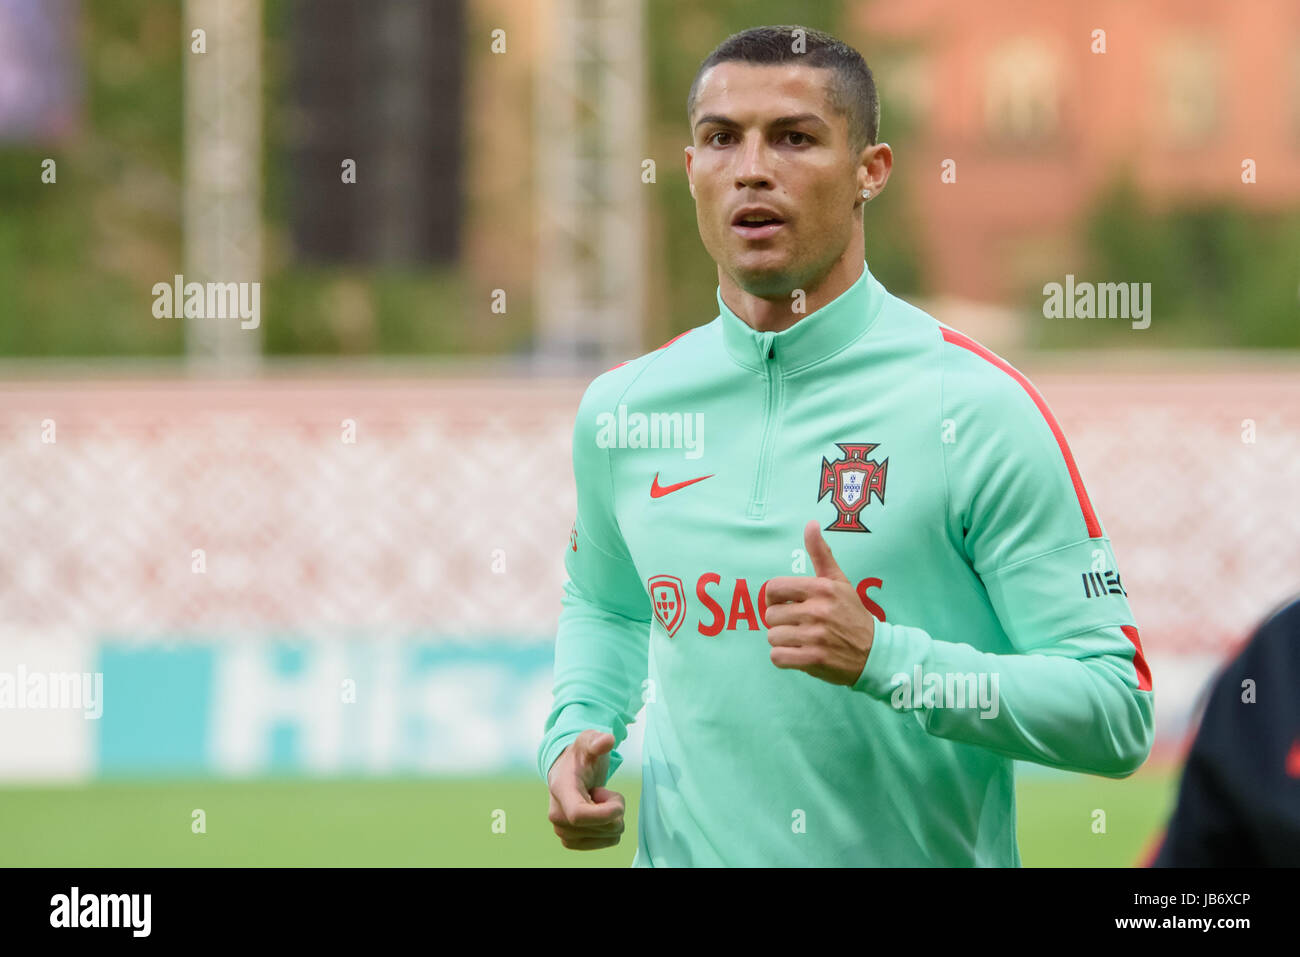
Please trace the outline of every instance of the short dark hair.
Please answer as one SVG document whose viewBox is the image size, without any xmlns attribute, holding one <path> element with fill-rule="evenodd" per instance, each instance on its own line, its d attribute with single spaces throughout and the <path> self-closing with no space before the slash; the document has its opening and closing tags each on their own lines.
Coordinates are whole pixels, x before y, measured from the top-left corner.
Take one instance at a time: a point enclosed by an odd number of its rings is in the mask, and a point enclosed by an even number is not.
<svg viewBox="0 0 1300 957">
<path fill-rule="evenodd" d="M 825 32 L 794 25 L 753 27 L 728 37 L 703 61 L 692 83 L 687 100 L 688 124 L 693 113 L 699 84 L 704 73 L 718 63 L 736 61 L 766 65 L 797 63 L 833 71 L 828 85 L 828 96 L 831 107 L 848 118 L 850 147 L 856 152 L 876 143 L 879 130 L 880 108 L 873 76 L 862 55 L 855 49 Z M 796 52 L 792 40 L 796 31 L 802 31 L 804 51 Z"/>
</svg>

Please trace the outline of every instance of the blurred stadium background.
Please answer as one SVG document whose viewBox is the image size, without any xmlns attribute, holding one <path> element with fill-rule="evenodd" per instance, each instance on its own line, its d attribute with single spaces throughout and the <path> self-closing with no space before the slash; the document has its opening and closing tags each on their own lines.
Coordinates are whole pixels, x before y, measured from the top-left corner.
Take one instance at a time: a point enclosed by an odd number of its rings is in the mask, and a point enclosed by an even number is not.
<svg viewBox="0 0 1300 957">
<path fill-rule="evenodd" d="M 1034 380 L 1060 420 L 1115 548 L 1155 679 L 1158 741 L 1146 768 L 1122 782 L 1022 766 L 1018 799 L 1026 864 L 1135 864 L 1161 830 L 1207 679 L 1261 619 L 1300 587 L 1300 9 L 1289 3 L 990 3 L 625 0 L 0 0 L 0 673 L 103 674 L 103 716 L 68 709 L 0 708 L 0 864 L 627 865 L 634 854 L 639 728 L 611 785 L 629 795 L 629 831 L 619 849 L 575 855 L 552 835 L 534 753 L 550 698 L 551 649 L 574 499 L 569 454 L 574 411 L 587 380 L 715 316 L 716 272 L 699 241 L 682 163 L 685 94 L 698 63 L 724 36 L 750 25 L 793 22 L 834 32 L 863 51 L 876 75 L 896 172 L 866 216 L 868 262 L 887 287 L 1000 352 Z M 1043 284 L 1079 280 L 1152 283 L 1152 321 L 1044 318 Z M 154 285 L 184 282 L 261 282 L 260 321 L 157 317 Z"/>
</svg>

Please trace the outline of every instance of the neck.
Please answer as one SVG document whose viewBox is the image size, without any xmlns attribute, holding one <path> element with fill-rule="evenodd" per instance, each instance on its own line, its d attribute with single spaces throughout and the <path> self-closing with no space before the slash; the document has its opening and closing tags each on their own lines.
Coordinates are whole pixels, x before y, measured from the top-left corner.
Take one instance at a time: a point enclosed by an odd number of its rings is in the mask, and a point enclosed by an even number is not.
<svg viewBox="0 0 1300 957">
<path fill-rule="evenodd" d="M 858 280 L 863 272 L 864 244 L 860 233 L 856 242 L 851 242 L 842 255 L 819 277 L 815 277 L 808 288 L 803 289 L 805 294 L 802 312 L 793 312 L 791 293 L 795 287 L 774 296 L 764 297 L 747 292 L 719 267 L 719 285 L 723 301 L 736 316 L 758 332 L 782 332 L 837 298 Z"/>
</svg>

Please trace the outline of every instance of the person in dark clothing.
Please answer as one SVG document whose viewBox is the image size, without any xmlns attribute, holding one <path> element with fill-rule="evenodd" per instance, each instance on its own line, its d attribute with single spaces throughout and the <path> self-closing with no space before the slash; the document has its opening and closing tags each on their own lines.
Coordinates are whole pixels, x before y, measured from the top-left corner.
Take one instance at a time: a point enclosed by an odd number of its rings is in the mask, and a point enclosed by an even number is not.
<svg viewBox="0 0 1300 957">
<path fill-rule="evenodd" d="M 1300 599 L 1298 595 L 1266 619 L 1215 681 L 1183 772 L 1176 808 L 1151 866 L 1165 867 L 1300 866 Z"/>
</svg>

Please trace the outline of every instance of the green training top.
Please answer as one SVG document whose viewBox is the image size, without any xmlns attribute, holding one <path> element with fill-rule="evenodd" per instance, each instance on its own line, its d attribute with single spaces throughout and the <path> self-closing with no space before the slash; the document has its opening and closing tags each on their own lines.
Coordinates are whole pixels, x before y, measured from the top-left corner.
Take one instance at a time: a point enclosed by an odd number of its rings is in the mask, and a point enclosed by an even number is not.
<svg viewBox="0 0 1300 957">
<path fill-rule="evenodd" d="M 554 700 L 537 757 L 543 779 L 559 754 L 584 728 L 612 732 L 619 744 L 643 706 L 645 726 L 636 866 L 796 866 L 1017 865 L 1013 758 L 1112 778 L 1130 775 L 1149 754 L 1153 731 L 1153 685 L 1108 537 L 1090 501 L 1064 436 L 1034 385 L 998 355 L 888 292 L 864 265 L 860 278 L 839 297 L 780 332 L 756 332 L 722 303 L 717 318 L 595 378 L 581 399 L 572 442 L 578 513 L 564 556 L 567 574 L 556 638 Z M 813 572 L 802 529 L 816 517 L 837 561 L 878 623 L 864 670 L 852 688 L 772 665 L 764 626 L 766 580 Z"/>
</svg>

